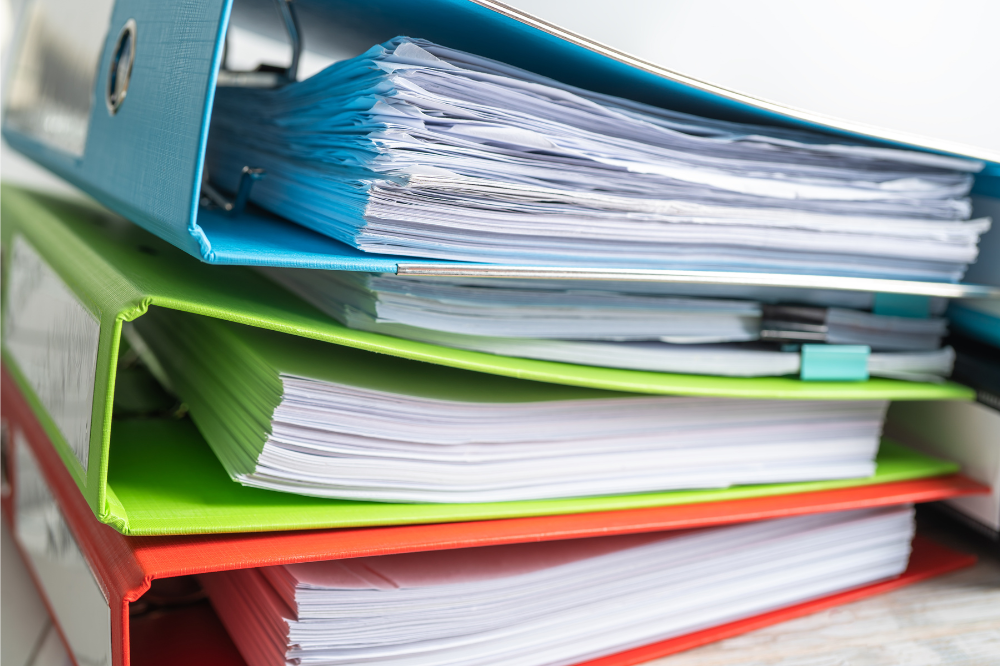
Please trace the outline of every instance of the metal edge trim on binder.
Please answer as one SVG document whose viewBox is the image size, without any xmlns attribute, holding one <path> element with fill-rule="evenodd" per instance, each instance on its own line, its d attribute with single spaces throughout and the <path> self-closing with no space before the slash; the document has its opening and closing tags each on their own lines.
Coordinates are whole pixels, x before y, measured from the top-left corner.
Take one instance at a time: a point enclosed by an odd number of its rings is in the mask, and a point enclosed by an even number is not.
<svg viewBox="0 0 1000 666">
<path fill-rule="evenodd" d="M 765 273 L 612 268 L 520 266 L 461 263 L 398 263 L 396 275 L 416 276 L 583 280 L 660 282 L 664 283 L 821 289 L 910 295 L 949 298 L 1000 298 L 1000 287 L 980 285 L 833 276 Z"/>
</svg>

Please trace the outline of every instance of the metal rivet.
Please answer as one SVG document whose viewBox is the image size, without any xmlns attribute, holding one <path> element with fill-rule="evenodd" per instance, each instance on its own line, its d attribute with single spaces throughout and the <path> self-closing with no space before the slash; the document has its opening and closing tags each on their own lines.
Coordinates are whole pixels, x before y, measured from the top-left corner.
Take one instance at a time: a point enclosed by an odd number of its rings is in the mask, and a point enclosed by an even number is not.
<svg viewBox="0 0 1000 666">
<path fill-rule="evenodd" d="M 134 60 L 136 43 L 136 23 L 134 19 L 129 19 L 119 34 L 112 56 L 107 79 L 106 96 L 106 101 L 109 114 L 113 115 L 117 112 L 125 98 L 129 85 Z"/>
</svg>

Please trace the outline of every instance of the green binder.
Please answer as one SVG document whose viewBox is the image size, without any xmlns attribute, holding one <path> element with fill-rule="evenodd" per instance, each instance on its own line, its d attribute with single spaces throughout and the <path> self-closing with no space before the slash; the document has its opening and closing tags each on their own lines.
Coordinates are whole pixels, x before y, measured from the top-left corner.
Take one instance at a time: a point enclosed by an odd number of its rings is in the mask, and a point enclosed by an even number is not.
<svg viewBox="0 0 1000 666">
<path fill-rule="evenodd" d="M 853 383 L 804 382 L 791 378 L 725 378 L 609 369 L 504 357 L 441 347 L 347 329 L 247 267 L 208 266 L 98 206 L 70 202 L 5 186 L 2 192 L 4 263 L 4 362 L 37 415 L 98 518 L 129 535 L 252 531 L 456 521 L 636 508 L 838 488 L 939 475 L 955 471 L 955 466 L 888 445 L 880 453 L 878 474 L 867 479 L 592 498 L 468 505 L 383 504 L 315 499 L 246 488 L 233 483 L 189 421 L 134 420 L 114 422 L 113 410 L 122 324 L 144 315 L 151 306 L 175 309 L 383 354 L 478 372 L 560 384 L 639 393 L 785 399 L 885 399 L 908 400 L 972 399 L 973 391 L 954 383 L 926 384 L 879 379 Z"/>
</svg>

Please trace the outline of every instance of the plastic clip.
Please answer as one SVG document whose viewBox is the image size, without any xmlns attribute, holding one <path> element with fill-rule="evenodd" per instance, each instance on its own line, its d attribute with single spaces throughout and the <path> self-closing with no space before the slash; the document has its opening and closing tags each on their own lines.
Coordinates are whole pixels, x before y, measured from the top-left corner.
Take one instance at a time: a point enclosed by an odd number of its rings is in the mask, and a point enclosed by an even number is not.
<svg viewBox="0 0 1000 666">
<path fill-rule="evenodd" d="M 840 345 L 802 344 L 801 356 L 800 377 L 803 381 L 865 381 L 869 378 L 868 363 L 870 347 L 862 345 Z"/>
</svg>

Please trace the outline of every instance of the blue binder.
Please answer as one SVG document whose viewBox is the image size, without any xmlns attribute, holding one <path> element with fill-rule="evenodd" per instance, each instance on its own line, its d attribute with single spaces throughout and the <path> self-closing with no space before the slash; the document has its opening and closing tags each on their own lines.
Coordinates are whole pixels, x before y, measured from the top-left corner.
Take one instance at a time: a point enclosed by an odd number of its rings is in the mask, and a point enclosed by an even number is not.
<svg viewBox="0 0 1000 666">
<path fill-rule="evenodd" d="M 2 131 L 9 144 L 93 196 L 98 201 L 206 262 L 216 264 L 266 265 L 381 272 L 420 272 L 448 262 L 406 260 L 399 257 L 369 255 L 282 219 L 247 211 L 235 217 L 201 206 L 204 159 L 210 118 L 230 20 L 281 36 L 283 29 L 273 0 L 236 0 L 198 0 L 151 2 L 138 0 L 94 0 L 93 5 L 108 5 L 107 36 L 95 35 L 90 72 L 95 72 L 89 102 L 56 100 L 53 127 L 69 127 L 67 139 L 36 121 L 46 105 L 22 91 L 9 95 Z M 723 119 L 807 129 L 883 146 L 900 147 L 981 159 L 988 165 L 977 177 L 975 192 L 1000 197 L 1000 155 L 981 149 L 921 139 L 786 108 L 687 77 L 600 44 L 492 0 L 294 0 L 296 22 L 307 44 L 338 43 L 362 48 L 400 35 L 412 35 L 509 63 L 581 87 L 686 112 Z M 48 33 L 75 30 L 58 11 L 32 23 L 32 12 L 45 12 L 46 0 L 39 0 L 26 13 L 13 70 L 13 90 L 21 79 L 35 77 L 39 90 L 57 89 L 59 41 Z M 939 290 L 860 282 L 831 278 L 833 288 L 943 296 L 990 295 L 989 290 Z M 614 266 L 607 270 L 575 272 L 573 277 L 614 277 Z M 517 271 L 513 272 L 524 277 L 552 277 L 551 272 Z M 653 270 L 629 279 L 658 279 Z M 799 275 L 785 286 L 808 286 Z M 61 116 L 67 108 L 77 114 L 67 121 Z M 287 10 L 291 0 L 279 0 L 278 7 Z M 676 275 L 670 281 L 691 281 Z"/>
</svg>

